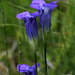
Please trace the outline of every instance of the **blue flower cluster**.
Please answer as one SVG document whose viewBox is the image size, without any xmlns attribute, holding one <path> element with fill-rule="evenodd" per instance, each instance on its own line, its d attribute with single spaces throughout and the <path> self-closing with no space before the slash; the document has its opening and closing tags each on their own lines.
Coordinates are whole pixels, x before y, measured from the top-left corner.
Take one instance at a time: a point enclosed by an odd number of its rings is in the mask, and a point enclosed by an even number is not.
<svg viewBox="0 0 75 75">
<path fill-rule="evenodd" d="M 43 32 L 44 27 L 47 32 L 48 32 L 51 25 L 51 13 L 54 8 L 58 6 L 57 5 L 56 3 L 59 1 L 54 1 L 50 3 L 45 3 L 45 1 L 43 0 L 33 0 L 31 4 L 30 3 L 30 7 L 35 9 L 38 11 L 30 14 L 28 11 L 17 14 L 16 18 L 17 16 L 17 19 L 21 19 L 25 22 L 25 26 L 26 32 L 30 40 L 32 40 L 33 36 L 35 38 L 37 38 L 38 31 L 38 27 L 36 19 L 36 17 L 39 17 L 40 18 L 40 22 L 42 30 L 42 35 L 43 33 Z M 31 67 L 25 64 L 21 64 L 20 67 L 20 73 L 23 73 L 27 75 L 36 75 L 36 66 L 34 65 Z M 19 65 L 17 65 L 17 71 L 19 71 Z M 39 65 L 41 64 L 37 63 L 37 67 L 41 66 Z"/>
<path fill-rule="evenodd" d="M 34 65 L 31 67 L 26 64 L 21 64 L 20 67 L 20 73 L 24 73 L 26 75 L 36 75 L 36 66 Z M 19 65 L 17 65 L 17 71 L 19 71 Z M 41 64 L 37 63 L 37 67 L 41 66 L 39 65 Z"/>
<path fill-rule="evenodd" d="M 23 19 L 24 23 L 25 21 L 25 26 L 26 32 L 30 40 L 32 40 L 32 37 L 37 38 L 38 29 L 37 20 L 36 22 L 36 17 L 39 17 L 40 18 L 40 22 L 42 30 L 42 34 L 43 32 L 44 27 L 48 33 L 48 31 L 51 25 L 51 13 L 54 8 L 58 6 L 57 5 L 56 3 L 59 1 L 54 1 L 50 3 L 45 3 L 45 1 L 43 0 L 33 0 L 31 4 L 30 3 L 30 7 L 36 9 L 37 11 L 38 12 L 32 13 L 31 14 L 27 11 L 19 14 L 18 13 L 16 17 L 18 18 L 16 19 Z"/>
</svg>

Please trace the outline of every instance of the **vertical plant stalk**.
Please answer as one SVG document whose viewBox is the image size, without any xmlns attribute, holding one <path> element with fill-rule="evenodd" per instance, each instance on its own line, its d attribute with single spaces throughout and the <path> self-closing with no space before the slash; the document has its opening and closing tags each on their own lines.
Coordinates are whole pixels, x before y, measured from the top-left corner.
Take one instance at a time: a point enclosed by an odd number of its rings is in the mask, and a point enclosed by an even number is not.
<svg viewBox="0 0 75 75">
<path fill-rule="evenodd" d="M 44 50 L 44 65 L 45 63 L 44 70 L 45 71 L 44 75 L 47 75 L 47 51 L 46 42 L 46 38 L 48 38 L 43 36 L 44 40 L 43 38 Z M 50 27 L 50 31 L 51 33 L 51 29 Z M 47 34 L 44 35 L 47 36 Z M 51 35 L 50 34 L 50 36 L 51 36 Z"/>
<path fill-rule="evenodd" d="M 6 31 L 5 33 L 6 29 L 5 28 L 7 27 L 3 26 L 4 32 L 4 41 L 6 53 L 7 58 L 8 60 L 8 55 L 7 44 L 6 35 Z"/>
<path fill-rule="evenodd" d="M 36 75 L 39 75 L 37 74 L 37 50 L 36 50 L 36 43 L 34 42 L 35 45 L 35 65 L 36 65 Z M 35 41 L 35 40 L 34 40 Z"/>
<path fill-rule="evenodd" d="M 19 44 L 19 75 L 20 75 L 20 70 L 21 58 L 21 37 L 19 37 L 19 41 L 20 39 Z"/>
<path fill-rule="evenodd" d="M 46 57 L 47 55 L 46 55 L 47 53 L 46 53 L 47 52 L 47 49 L 46 49 L 46 39 L 45 39 L 46 37 L 44 38 L 44 35 L 42 39 L 43 39 L 43 43 L 44 43 L 44 64 L 45 64 L 44 70 L 45 70 L 45 73 L 44 74 L 47 75 L 47 57 Z M 44 39 L 43 38 L 44 38 Z"/>
<path fill-rule="evenodd" d="M 46 43 L 44 41 L 44 52 L 45 64 L 45 75 L 47 75 L 47 60 L 46 53 L 47 55 L 46 50 Z"/>
</svg>

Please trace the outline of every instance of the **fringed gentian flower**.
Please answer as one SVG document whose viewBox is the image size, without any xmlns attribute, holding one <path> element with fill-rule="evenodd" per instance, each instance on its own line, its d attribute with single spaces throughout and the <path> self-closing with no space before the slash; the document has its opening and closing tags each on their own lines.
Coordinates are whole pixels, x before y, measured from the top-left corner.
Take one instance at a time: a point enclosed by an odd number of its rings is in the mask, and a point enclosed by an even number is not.
<svg viewBox="0 0 75 75">
<path fill-rule="evenodd" d="M 19 70 L 19 65 L 17 65 L 17 71 L 19 71 L 20 73 L 24 73 L 26 75 L 36 75 L 36 66 L 34 65 L 31 67 L 25 64 L 21 64 L 20 66 L 20 72 Z M 41 64 L 37 63 L 37 67 L 41 66 L 39 65 Z"/>
<path fill-rule="evenodd" d="M 51 13 L 54 8 L 58 6 L 54 3 L 57 3 L 59 1 L 54 1 L 50 3 L 45 3 L 45 1 L 43 0 L 33 0 L 30 6 L 31 7 L 37 10 L 38 10 L 40 17 L 40 21 L 42 29 L 43 32 L 43 28 L 47 29 L 45 30 L 48 31 L 51 25 Z"/>
<path fill-rule="evenodd" d="M 16 17 L 18 18 L 16 19 L 23 19 L 23 20 L 25 23 L 26 32 L 30 40 L 32 40 L 32 37 L 37 38 L 38 28 L 38 26 L 36 20 L 37 15 L 38 17 L 38 12 L 32 13 L 31 14 L 27 11 L 19 14 L 18 13 Z"/>
</svg>

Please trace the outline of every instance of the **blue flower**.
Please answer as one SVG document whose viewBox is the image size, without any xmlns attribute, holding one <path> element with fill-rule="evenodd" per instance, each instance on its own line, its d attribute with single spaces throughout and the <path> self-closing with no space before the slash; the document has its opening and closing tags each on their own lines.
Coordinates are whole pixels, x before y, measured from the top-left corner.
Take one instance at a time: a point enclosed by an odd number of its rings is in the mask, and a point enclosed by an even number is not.
<svg viewBox="0 0 75 75">
<path fill-rule="evenodd" d="M 45 1 L 43 0 L 33 0 L 30 6 L 31 7 L 37 10 L 38 10 L 40 17 L 40 21 L 42 29 L 43 32 L 43 28 L 47 29 L 45 30 L 48 31 L 51 25 L 51 13 L 54 8 L 58 6 L 54 3 L 57 3 L 59 1 L 54 1 L 50 3 L 45 3 Z"/>
<path fill-rule="evenodd" d="M 34 65 L 31 67 L 26 64 L 21 64 L 20 67 L 20 73 L 24 73 L 26 75 L 36 75 L 36 66 Z M 17 71 L 19 71 L 19 65 L 17 65 Z M 37 63 L 37 67 L 41 66 L 39 65 L 41 64 Z"/>
<path fill-rule="evenodd" d="M 18 18 L 16 19 L 23 19 L 24 23 L 25 21 L 25 26 L 26 32 L 30 40 L 32 40 L 32 37 L 37 38 L 38 28 L 38 26 L 36 20 L 37 15 L 38 17 L 38 12 L 32 13 L 31 14 L 27 11 L 19 14 L 18 13 L 16 17 Z"/>
</svg>

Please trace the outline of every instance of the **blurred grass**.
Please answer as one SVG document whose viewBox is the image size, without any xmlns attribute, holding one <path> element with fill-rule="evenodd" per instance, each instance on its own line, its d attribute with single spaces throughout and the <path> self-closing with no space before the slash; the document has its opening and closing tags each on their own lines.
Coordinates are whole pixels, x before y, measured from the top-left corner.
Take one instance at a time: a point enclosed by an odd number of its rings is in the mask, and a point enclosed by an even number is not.
<svg viewBox="0 0 75 75">
<path fill-rule="evenodd" d="M 49 30 L 48 34 L 44 33 L 46 38 L 47 44 L 47 58 L 49 62 L 48 63 L 48 74 L 51 75 L 65 75 L 69 74 L 71 75 L 75 75 L 75 30 L 75 1 L 73 0 L 63 0 L 60 6 L 60 2 L 57 3 L 58 7 L 53 10 L 51 17 L 51 25 L 52 23 L 51 30 L 51 35 Z M 10 75 L 18 75 L 18 71 L 17 73 L 16 68 L 17 64 L 19 64 L 19 38 L 21 35 L 21 52 L 22 50 L 21 57 L 21 64 L 27 64 L 31 66 L 34 64 L 35 64 L 34 49 L 34 42 L 31 43 L 28 38 L 26 34 L 25 28 L 24 26 L 24 22 L 21 20 L 17 20 L 16 16 L 17 14 L 26 11 L 33 12 L 37 11 L 29 7 L 30 4 L 32 0 L 0 0 L 0 62 L 4 64 L 5 67 L 8 68 L 7 63 L 7 59 L 5 49 L 4 39 L 5 41 L 3 26 L 7 27 L 6 28 L 5 32 L 6 32 L 7 45 L 9 64 L 11 69 L 10 71 Z M 40 63 L 39 74 L 40 75 L 44 75 L 44 53 L 43 55 L 44 45 L 42 39 L 41 30 L 40 25 L 38 25 L 39 30 L 38 30 L 37 47 L 37 53 L 38 59 L 36 60 Z M 1 66 L 0 69 L 0 75 L 3 75 L 4 73 L 4 71 Z M 4 23 L 3 20 L 3 16 L 2 12 L 4 12 Z M 60 15 L 58 14 L 61 14 L 61 21 L 60 19 Z M 37 17 L 38 23 L 39 24 L 39 20 Z M 16 44 L 14 42 L 14 40 L 17 44 L 17 47 Z M 62 34 L 61 36 L 61 32 L 62 30 Z M 50 2 L 49 0 L 47 1 Z M 61 7 L 61 12 L 60 10 Z M 62 35 L 62 40 L 61 38 Z M 53 67 L 54 65 L 54 69 Z M 63 42 L 60 42 L 61 41 Z"/>
</svg>

